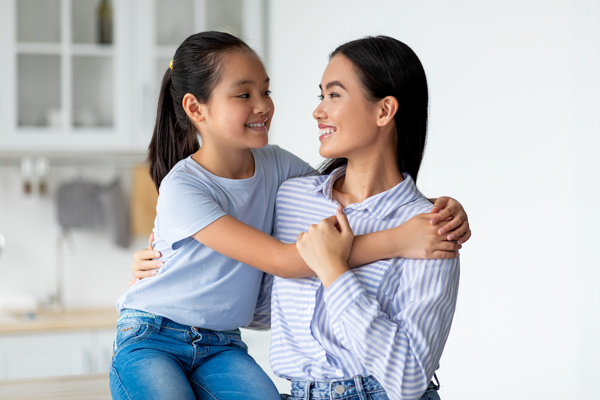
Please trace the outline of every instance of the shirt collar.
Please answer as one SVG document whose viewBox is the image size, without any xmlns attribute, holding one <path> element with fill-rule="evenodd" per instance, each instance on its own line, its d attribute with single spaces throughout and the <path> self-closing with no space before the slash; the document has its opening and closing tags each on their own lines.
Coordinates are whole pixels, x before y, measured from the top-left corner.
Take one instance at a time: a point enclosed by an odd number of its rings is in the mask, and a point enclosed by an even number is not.
<svg viewBox="0 0 600 400">
<path fill-rule="evenodd" d="M 367 209 L 372 215 L 379 219 L 384 219 L 391 213 L 400 207 L 413 201 L 418 198 L 420 194 L 414 182 L 409 174 L 403 172 L 402 175 L 404 179 L 401 183 L 388 190 L 366 199 L 363 202 L 349 205 L 345 210 L 363 210 Z M 336 169 L 319 185 L 314 188 L 309 190 L 308 193 L 320 193 L 330 201 L 334 201 L 332 197 L 333 185 L 339 178 L 345 175 L 347 166 L 345 165 Z"/>
</svg>

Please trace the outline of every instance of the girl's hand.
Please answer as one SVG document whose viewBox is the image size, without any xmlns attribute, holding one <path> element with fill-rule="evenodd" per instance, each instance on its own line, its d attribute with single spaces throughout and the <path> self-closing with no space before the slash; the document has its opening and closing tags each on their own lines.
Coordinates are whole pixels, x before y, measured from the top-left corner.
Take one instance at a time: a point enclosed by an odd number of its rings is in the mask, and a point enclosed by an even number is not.
<svg viewBox="0 0 600 400">
<path fill-rule="evenodd" d="M 431 210 L 431 213 L 439 213 L 431 219 L 430 223 L 435 226 L 437 225 L 439 235 L 447 234 L 446 238 L 450 241 L 457 241 L 458 244 L 462 244 L 469 240 L 471 233 L 468 220 L 467 215 L 460 203 L 454 199 L 449 197 L 439 197 L 436 201 Z"/>
<path fill-rule="evenodd" d="M 347 262 L 351 251 L 354 238 L 351 228 L 341 206 L 337 206 L 336 215 L 322 220 L 316 225 L 311 225 L 308 232 L 300 233 L 297 240 L 296 245 L 299 253 L 307 264 L 320 278 L 325 288 L 327 288 L 340 276 L 349 270 Z"/>
<path fill-rule="evenodd" d="M 134 262 L 132 265 L 133 275 L 134 279 L 128 282 L 130 287 L 141 279 L 154 276 L 159 272 L 157 271 L 163 264 L 163 262 L 154 260 L 161 257 L 161 253 L 153 250 L 152 244 L 154 240 L 154 234 L 152 233 L 149 238 L 149 246 L 145 249 L 137 251 L 134 256 Z"/>
<path fill-rule="evenodd" d="M 462 247 L 460 244 L 449 241 L 438 233 L 438 227 L 431 224 L 431 219 L 436 218 L 440 214 L 426 213 L 424 214 L 418 214 L 394 229 L 397 235 L 394 240 L 400 247 L 400 257 L 414 259 L 441 259 L 454 258 L 459 256 L 458 250 Z"/>
</svg>

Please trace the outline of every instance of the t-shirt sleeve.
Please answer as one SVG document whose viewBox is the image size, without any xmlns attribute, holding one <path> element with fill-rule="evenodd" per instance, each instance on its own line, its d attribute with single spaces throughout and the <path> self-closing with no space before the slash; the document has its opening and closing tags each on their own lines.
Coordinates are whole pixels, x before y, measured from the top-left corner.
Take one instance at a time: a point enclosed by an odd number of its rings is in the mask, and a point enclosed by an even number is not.
<svg viewBox="0 0 600 400">
<path fill-rule="evenodd" d="M 216 200 L 210 189 L 199 180 L 187 174 L 176 174 L 162 181 L 157 206 L 157 234 L 170 245 L 173 250 L 177 250 L 196 233 L 226 214 Z"/>
<path fill-rule="evenodd" d="M 282 175 L 280 185 L 284 181 L 291 178 L 310 174 L 316 171 L 307 163 L 295 155 L 286 150 L 283 149 L 276 145 L 272 145 L 272 149 L 274 153 Z"/>
</svg>

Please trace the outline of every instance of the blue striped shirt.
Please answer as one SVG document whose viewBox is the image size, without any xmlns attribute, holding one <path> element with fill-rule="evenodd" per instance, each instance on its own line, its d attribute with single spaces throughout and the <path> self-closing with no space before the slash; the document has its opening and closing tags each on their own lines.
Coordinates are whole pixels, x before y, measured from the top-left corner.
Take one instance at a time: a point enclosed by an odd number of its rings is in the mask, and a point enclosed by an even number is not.
<svg viewBox="0 0 600 400">
<path fill-rule="evenodd" d="M 272 289 L 272 338 L 270 361 L 275 374 L 285 379 L 326 380 L 364 376 L 374 376 L 384 388 L 391 399 L 418 399 L 426 389 L 438 365 L 451 325 L 456 303 L 459 278 L 459 259 L 418 260 L 395 258 L 375 262 L 355 268 L 341 276 L 326 291 L 317 277 L 298 279 L 284 279 L 275 277 Z M 328 176 L 312 176 L 288 180 L 281 186 L 276 199 L 275 237 L 285 243 L 295 243 L 298 233 L 307 231 L 310 225 L 334 214 L 337 204 L 332 198 L 332 189 L 335 181 L 345 174 L 345 166 L 337 169 Z M 404 181 L 391 189 L 371 197 L 360 203 L 350 205 L 344 209 L 355 236 L 398 226 L 417 214 L 430 211 L 431 205 L 418 191 L 410 176 L 404 173 Z"/>
</svg>

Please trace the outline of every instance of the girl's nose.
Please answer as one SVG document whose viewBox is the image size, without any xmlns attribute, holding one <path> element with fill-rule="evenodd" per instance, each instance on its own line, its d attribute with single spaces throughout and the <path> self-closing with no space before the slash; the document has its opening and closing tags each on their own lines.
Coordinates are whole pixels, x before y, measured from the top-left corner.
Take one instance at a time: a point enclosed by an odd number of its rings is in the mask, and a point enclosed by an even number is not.
<svg viewBox="0 0 600 400">
<path fill-rule="evenodd" d="M 267 102 L 262 98 L 260 98 L 260 100 L 255 104 L 254 113 L 257 114 L 265 114 L 269 112 L 270 108 Z"/>
</svg>

